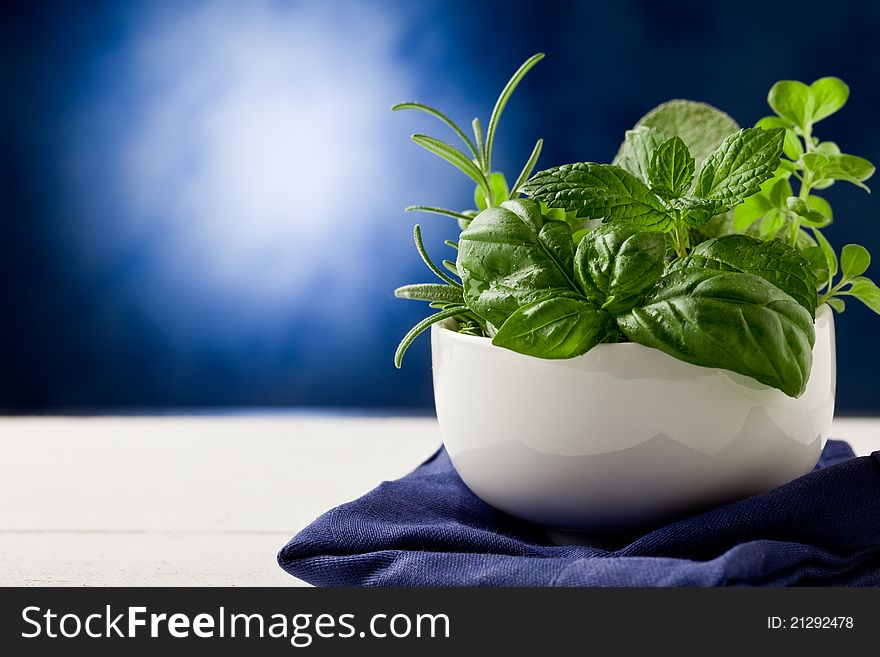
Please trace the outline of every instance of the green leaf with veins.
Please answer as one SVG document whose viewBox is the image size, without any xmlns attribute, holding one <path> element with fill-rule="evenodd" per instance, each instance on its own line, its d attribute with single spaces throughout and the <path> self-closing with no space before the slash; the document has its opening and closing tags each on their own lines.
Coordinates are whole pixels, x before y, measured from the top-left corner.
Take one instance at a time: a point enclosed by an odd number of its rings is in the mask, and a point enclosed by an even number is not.
<svg viewBox="0 0 880 657">
<path fill-rule="evenodd" d="M 664 272 L 666 247 L 664 234 L 657 232 L 641 231 L 627 224 L 607 224 L 587 234 L 579 243 L 575 257 L 575 278 L 589 300 L 613 315 L 626 312 L 639 303 Z"/>
<path fill-rule="evenodd" d="M 758 276 L 774 285 L 797 301 L 813 316 L 817 305 L 816 278 L 809 261 L 802 256 L 795 248 L 779 240 L 764 241 L 744 235 L 726 235 L 701 243 L 694 248 L 690 255 L 673 261 L 668 271 L 700 269 L 716 269 L 742 272 Z"/>
<path fill-rule="evenodd" d="M 679 136 L 687 146 L 690 153 L 695 159 L 696 171 L 700 170 L 706 157 L 720 145 L 727 136 L 737 131 L 740 127 L 729 115 L 706 103 L 677 99 L 662 104 L 650 111 L 638 121 L 637 127 L 645 126 L 655 129 L 667 137 Z"/>
<path fill-rule="evenodd" d="M 662 351 L 680 360 L 706 367 L 726 369 L 751 377 L 764 384 L 775 387 L 790 396 L 797 397 L 804 391 L 812 364 L 812 346 L 815 339 L 813 319 L 808 311 L 774 285 L 757 276 L 746 273 L 701 269 L 672 272 L 663 277 L 641 307 L 617 318 L 618 327 L 630 340 Z"/>
<path fill-rule="evenodd" d="M 549 295 L 577 290 L 565 251 L 560 242 L 567 225 L 561 222 L 544 222 L 538 204 L 528 199 L 520 199 L 505 202 L 481 212 L 461 234 L 456 265 L 462 279 L 465 300 L 469 308 L 496 326 L 501 326 L 511 314 L 521 307 Z"/>
<path fill-rule="evenodd" d="M 695 196 L 724 202 L 729 205 L 735 205 L 760 190 L 761 184 L 773 177 L 779 163 L 784 134 L 784 130 L 779 128 L 768 130 L 757 128 L 748 128 L 727 137 L 718 148 L 708 156 L 699 177 L 695 191 Z"/>
<path fill-rule="evenodd" d="M 663 142 L 654 152 L 648 171 L 648 177 L 652 191 L 666 197 L 681 197 L 687 192 L 691 185 L 695 169 L 695 161 L 681 137 L 675 136 Z"/>
<path fill-rule="evenodd" d="M 672 218 L 665 210 L 659 198 L 640 180 L 622 168 L 612 165 L 585 162 L 565 165 L 539 172 L 523 186 L 522 191 L 537 200 L 550 206 L 576 212 L 578 217 L 594 219 L 602 218 L 606 221 L 626 221 L 638 226 L 655 230 L 666 230 L 671 224 Z"/>
<path fill-rule="evenodd" d="M 558 296 L 538 301 L 522 307 L 511 314 L 497 332 L 492 341 L 494 345 L 506 348 L 524 354 L 549 359 L 563 359 L 581 355 L 608 337 L 614 326 L 610 315 L 582 297 L 568 296 Z"/>
<path fill-rule="evenodd" d="M 624 141 L 612 163 L 622 168 L 635 176 L 645 183 L 649 183 L 649 171 L 655 151 L 667 138 L 659 130 L 645 126 L 640 126 L 626 132 Z"/>
</svg>

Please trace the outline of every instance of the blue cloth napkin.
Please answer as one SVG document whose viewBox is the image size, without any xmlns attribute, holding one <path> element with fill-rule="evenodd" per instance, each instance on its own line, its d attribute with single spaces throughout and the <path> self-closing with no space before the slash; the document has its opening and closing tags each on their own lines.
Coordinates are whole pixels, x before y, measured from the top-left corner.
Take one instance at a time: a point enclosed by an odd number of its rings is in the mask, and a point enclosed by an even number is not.
<svg viewBox="0 0 880 657">
<path fill-rule="evenodd" d="M 319 586 L 633 586 L 812 585 L 857 586 L 880 585 L 880 452 L 855 459 L 850 446 L 843 442 L 829 440 L 814 471 L 777 489 L 671 523 L 610 548 L 553 545 L 542 528 L 519 521 L 484 504 L 462 483 L 443 449 L 413 472 L 399 480 L 386 482 L 359 499 L 329 511 L 291 540 L 278 554 L 279 563 L 288 573 Z"/>
</svg>

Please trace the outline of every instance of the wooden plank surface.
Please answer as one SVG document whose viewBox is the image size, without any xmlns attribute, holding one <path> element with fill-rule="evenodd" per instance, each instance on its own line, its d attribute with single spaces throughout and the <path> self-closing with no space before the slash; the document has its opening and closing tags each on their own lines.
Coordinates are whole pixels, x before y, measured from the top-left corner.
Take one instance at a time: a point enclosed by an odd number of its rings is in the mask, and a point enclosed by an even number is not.
<svg viewBox="0 0 880 657">
<path fill-rule="evenodd" d="M 3 418 L 0 426 L 0 585 L 137 585 L 302 585 L 277 567 L 274 556 L 283 543 L 322 512 L 367 492 L 382 480 L 400 477 L 426 458 L 440 445 L 435 420 L 428 418 L 283 416 L 35 418 Z M 835 436 L 849 440 L 860 455 L 880 448 L 880 419 L 843 419 L 835 422 Z"/>
</svg>

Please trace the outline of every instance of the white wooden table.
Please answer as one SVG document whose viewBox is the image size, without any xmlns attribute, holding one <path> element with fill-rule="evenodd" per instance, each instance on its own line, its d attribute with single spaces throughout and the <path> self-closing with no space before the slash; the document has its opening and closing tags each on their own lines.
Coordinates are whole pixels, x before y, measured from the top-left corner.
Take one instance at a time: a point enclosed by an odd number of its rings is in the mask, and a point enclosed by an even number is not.
<svg viewBox="0 0 880 657">
<path fill-rule="evenodd" d="M 200 585 L 290 585 L 303 584 L 280 570 L 275 561 L 276 551 L 295 533 L 327 509 L 363 494 L 383 480 L 400 477 L 430 455 L 439 444 L 435 420 L 427 418 L 388 418 L 332 416 L 272 415 L 264 416 L 114 417 L 82 418 L 0 418 L 0 586 L 43 585 L 97 586 Z M 848 440 L 861 455 L 880 448 L 880 420 L 844 419 L 836 421 L 834 436 Z"/>
</svg>

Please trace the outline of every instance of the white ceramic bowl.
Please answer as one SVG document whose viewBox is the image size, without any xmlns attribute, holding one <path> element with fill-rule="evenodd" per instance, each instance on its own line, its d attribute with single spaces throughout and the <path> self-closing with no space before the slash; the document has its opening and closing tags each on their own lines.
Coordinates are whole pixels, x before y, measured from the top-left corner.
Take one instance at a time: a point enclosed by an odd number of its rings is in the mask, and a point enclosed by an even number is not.
<svg viewBox="0 0 880 657">
<path fill-rule="evenodd" d="M 813 368 L 805 394 L 796 399 L 734 372 L 691 365 L 636 343 L 600 344 L 585 355 L 567 360 L 542 360 L 493 346 L 489 339 L 463 335 L 437 324 L 431 329 L 436 410 L 443 441 L 458 474 L 474 493 L 491 505 L 514 516 L 552 528 L 575 530 L 623 529 L 661 521 L 722 502 L 769 490 L 813 469 L 827 438 L 834 411 L 836 366 L 833 316 L 827 305 L 817 312 Z"/>
</svg>

